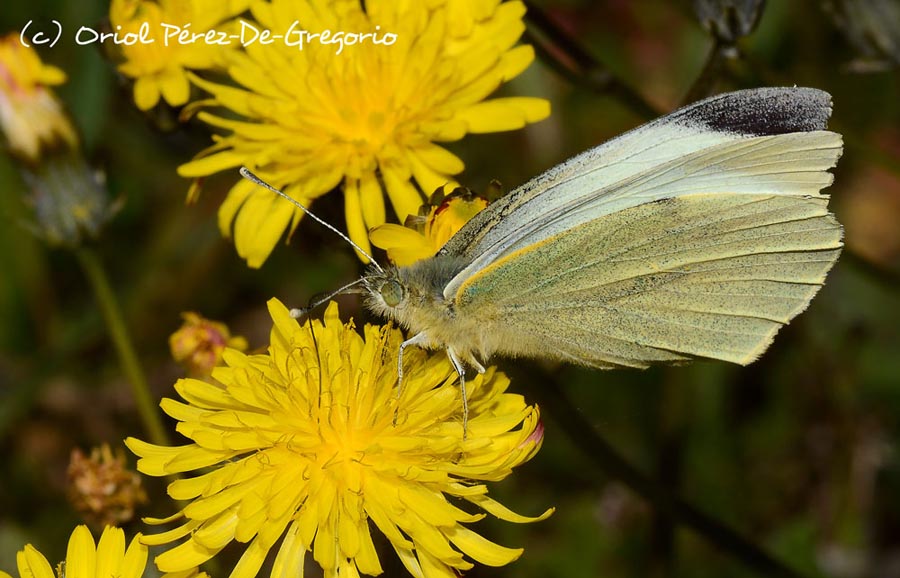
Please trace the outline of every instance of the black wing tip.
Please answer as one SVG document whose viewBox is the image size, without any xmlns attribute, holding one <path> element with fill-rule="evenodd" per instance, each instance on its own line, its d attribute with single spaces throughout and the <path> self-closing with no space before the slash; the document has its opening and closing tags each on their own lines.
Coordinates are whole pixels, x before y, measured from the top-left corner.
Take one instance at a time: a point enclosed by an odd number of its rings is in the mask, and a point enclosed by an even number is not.
<svg viewBox="0 0 900 578">
<path fill-rule="evenodd" d="M 717 131 L 753 136 L 765 136 L 826 129 L 832 108 L 831 95 L 821 89 L 803 87 L 768 87 L 735 91 L 712 97 L 685 108 L 680 116 L 688 123 Z"/>
</svg>

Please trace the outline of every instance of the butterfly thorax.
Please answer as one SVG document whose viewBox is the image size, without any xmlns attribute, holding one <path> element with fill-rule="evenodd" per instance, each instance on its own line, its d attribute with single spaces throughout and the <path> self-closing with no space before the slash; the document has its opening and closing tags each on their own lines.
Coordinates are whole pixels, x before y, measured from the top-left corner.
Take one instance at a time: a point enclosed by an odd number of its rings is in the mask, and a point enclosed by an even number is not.
<svg viewBox="0 0 900 578">
<path fill-rule="evenodd" d="M 440 255 L 417 262 L 407 267 L 393 268 L 382 271 L 370 269 L 364 279 L 367 294 L 365 302 L 368 309 L 381 316 L 395 321 L 414 335 L 424 334 L 426 338 L 424 344 L 429 347 L 451 347 L 465 357 L 471 352 L 480 350 L 478 335 L 480 331 L 476 321 L 469 316 L 457 316 L 453 299 L 444 299 L 443 288 L 468 264 L 468 259 L 452 256 Z"/>
</svg>

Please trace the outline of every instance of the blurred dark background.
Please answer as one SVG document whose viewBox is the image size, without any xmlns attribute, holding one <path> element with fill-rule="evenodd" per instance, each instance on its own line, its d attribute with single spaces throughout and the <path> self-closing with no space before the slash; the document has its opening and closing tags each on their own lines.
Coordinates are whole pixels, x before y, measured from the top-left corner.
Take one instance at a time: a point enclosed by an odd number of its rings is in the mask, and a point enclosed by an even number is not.
<svg viewBox="0 0 900 578">
<path fill-rule="evenodd" d="M 513 388 L 534 401 L 561 391 L 578 413 L 543 404 L 546 430 L 543 451 L 490 492 L 515 511 L 534 515 L 552 505 L 558 509 L 548 521 L 528 526 L 486 521 L 474 528 L 501 544 L 527 548 L 521 560 L 503 569 L 477 567 L 468 576 L 663 577 L 713 578 L 761 575 L 659 512 L 613 475 L 560 426 L 572 419 L 585 420 L 636 467 L 808 577 L 900 577 L 900 290 L 900 7 L 895 0 L 769 1 L 732 48 L 726 32 L 742 28 L 735 11 L 724 26 L 702 25 L 697 14 L 716 15 L 719 2 L 536 1 L 528 34 L 548 50 L 502 93 L 542 96 L 552 101 L 552 117 L 519 132 L 472 136 L 448 146 L 467 163 L 460 182 L 480 191 L 495 177 L 508 189 L 583 150 L 685 102 L 714 92 L 766 85 L 804 85 L 824 89 L 834 95 L 833 129 L 845 135 L 845 153 L 835 172 L 832 207 L 845 228 L 847 249 L 809 309 L 783 330 L 763 358 L 746 369 L 715 362 L 643 371 L 597 372 L 566 366 L 523 369 L 522 363 L 498 360 L 514 376 Z M 193 123 L 167 131 L 134 108 L 129 87 L 95 46 L 60 46 L 40 52 L 44 60 L 65 70 L 70 80 L 58 90 L 82 134 L 86 154 L 124 206 L 94 247 L 107 267 L 156 397 L 170 396 L 182 370 L 170 358 L 167 338 L 180 324 L 180 312 L 190 310 L 225 322 L 257 348 L 266 344 L 270 325 L 264 303 L 274 296 L 295 307 L 358 276 L 361 266 L 336 237 L 305 220 L 289 246 L 280 245 L 261 270 L 249 270 L 216 230 L 216 210 L 237 173 L 210 178 L 197 205 L 185 206 L 187 183 L 174 170 L 210 142 L 205 127 Z M 87 281 L 69 251 L 49 249 L 21 224 L 29 220 L 22 181 L 8 156 L 0 157 L 0 569 L 13 570 L 14 552 L 30 541 L 49 556 L 63 555 L 65 541 L 79 517 L 65 499 L 66 471 L 71 450 L 108 442 L 116 448 L 127 434 L 146 438 Z M 6 2 L 0 13 L 0 32 L 19 31 L 28 20 L 59 19 L 67 29 L 100 24 L 109 8 L 105 0 Z M 147 480 L 151 501 L 138 515 L 166 515 L 174 510 L 159 480 Z M 316 211 L 332 223 L 343 223 L 340 194 L 316 202 Z M 366 318 L 355 297 L 341 298 L 342 315 Z M 572 45 L 560 47 L 552 31 L 560 32 Z M 738 11 L 756 2 L 732 2 Z M 554 383 L 528 376 L 552 375 Z M 136 521 L 128 531 L 146 530 Z"/>
</svg>

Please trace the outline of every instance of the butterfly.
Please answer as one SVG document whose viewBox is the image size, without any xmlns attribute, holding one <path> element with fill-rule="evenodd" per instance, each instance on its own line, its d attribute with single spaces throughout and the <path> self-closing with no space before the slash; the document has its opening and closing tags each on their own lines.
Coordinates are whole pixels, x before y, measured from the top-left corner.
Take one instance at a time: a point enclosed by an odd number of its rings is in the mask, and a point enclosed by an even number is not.
<svg viewBox="0 0 900 578">
<path fill-rule="evenodd" d="M 832 183 L 832 169 L 842 153 L 842 136 L 826 129 L 832 98 L 822 90 L 795 87 L 750 89 L 718 95 L 680 109 L 578 155 L 522 185 L 476 215 L 433 256 L 404 267 L 382 267 L 374 261 L 363 277 L 341 290 L 363 292 L 368 309 L 403 326 L 411 335 L 401 346 L 397 372 L 402 376 L 402 350 L 409 346 L 445 349 L 464 386 L 465 366 L 484 372 L 483 363 L 493 355 L 548 358 L 599 368 L 642 367 L 708 358 L 747 365 L 768 348 L 778 330 L 808 306 L 841 253 L 843 229 L 828 209 L 828 197 L 820 192 Z"/>
</svg>

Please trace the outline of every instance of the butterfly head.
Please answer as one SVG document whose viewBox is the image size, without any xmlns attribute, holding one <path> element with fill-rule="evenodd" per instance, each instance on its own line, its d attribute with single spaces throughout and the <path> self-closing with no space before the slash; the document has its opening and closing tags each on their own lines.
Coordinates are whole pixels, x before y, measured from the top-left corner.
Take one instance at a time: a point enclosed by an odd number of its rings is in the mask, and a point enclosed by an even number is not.
<svg viewBox="0 0 900 578">
<path fill-rule="evenodd" d="M 434 330 L 435 324 L 443 324 L 450 313 L 451 303 L 444 300 L 443 293 L 444 287 L 455 274 L 459 272 L 468 261 L 463 258 L 447 256 L 437 256 L 402 267 L 391 267 L 380 270 L 371 267 L 363 277 L 363 282 L 367 308 L 374 313 L 383 317 L 395 320 L 405 327 L 415 331 Z"/>
<path fill-rule="evenodd" d="M 370 267 L 363 279 L 366 297 L 366 306 L 375 313 L 386 318 L 398 319 L 397 313 L 406 307 L 409 292 L 399 273 L 399 269 L 391 268 L 380 270 Z"/>
</svg>

